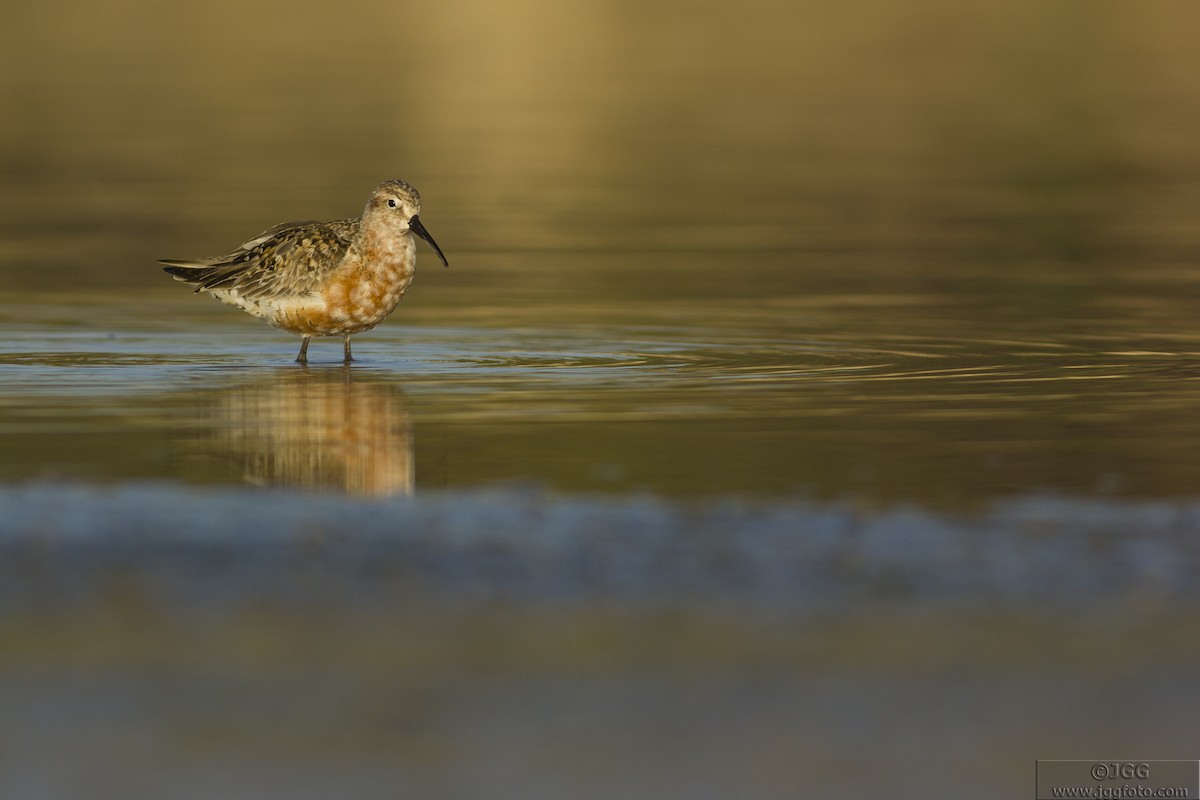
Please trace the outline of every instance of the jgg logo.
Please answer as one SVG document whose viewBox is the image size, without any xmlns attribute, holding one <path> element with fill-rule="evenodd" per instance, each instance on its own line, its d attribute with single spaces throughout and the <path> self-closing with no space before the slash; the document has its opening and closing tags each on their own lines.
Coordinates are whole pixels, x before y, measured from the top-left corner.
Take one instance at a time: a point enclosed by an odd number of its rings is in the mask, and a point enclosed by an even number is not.
<svg viewBox="0 0 1200 800">
<path fill-rule="evenodd" d="M 1147 780 L 1150 776 L 1150 767 L 1148 763 L 1120 762 L 1102 762 L 1094 764 L 1091 768 L 1091 775 L 1096 781 L 1111 780 L 1130 780 L 1134 779 Z"/>
</svg>

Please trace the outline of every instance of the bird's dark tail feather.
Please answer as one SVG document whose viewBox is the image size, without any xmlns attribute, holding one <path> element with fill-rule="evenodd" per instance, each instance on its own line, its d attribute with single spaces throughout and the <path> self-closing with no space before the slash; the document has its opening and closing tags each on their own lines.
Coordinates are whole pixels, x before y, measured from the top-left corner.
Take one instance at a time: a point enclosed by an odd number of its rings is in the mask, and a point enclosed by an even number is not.
<svg viewBox="0 0 1200 800">
<path fill-rule="evenodd" d="M 205 268 L 187 264 L 186 262 L 176 262 L 168 260 L 160 260 L 159 263 L 164 264 L 163 270 L 179 280 L 196 286 L 194 293 L 198 293 L 204 288 Z"/>
<path fill-rule="evenodd" d="M 177 279 L 196 286 L 196 292 L 224 287 L 234 282 L 239 275 L 245 270 L 246 265 L 241 263 L 208 265 L 187 262 L 167 260 L 162 260 L 158 262 L 164 264 L 163 270 L 172 275 Z"/>
</svg>

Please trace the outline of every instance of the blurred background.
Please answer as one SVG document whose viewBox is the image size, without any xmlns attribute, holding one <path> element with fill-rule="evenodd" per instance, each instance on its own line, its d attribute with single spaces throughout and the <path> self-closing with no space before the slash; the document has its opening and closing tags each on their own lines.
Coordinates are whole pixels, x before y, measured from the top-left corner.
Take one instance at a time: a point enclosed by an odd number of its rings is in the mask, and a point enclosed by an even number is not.
<svg viewBox="0 0 1200 800">
<path fill-rule="evenodd" d="M 1064 3 L 1049 10 L 1035 3 L 868 2 L 858 4 L 757 2 L 739 8 L 714 3 L 586 4 L 569 9 L 521 1 L 501 9 L 460 2 L 423 10 L 400 3 L 349 2 L 335 9 L 299 10 L 266 3 L 214 5 L 186 14 L 134 2 L 72 4 L 62 15 L 15 8 L 3 42 L 5 258 L 5 288 L 146 286 L 148 258 L 163 249 L 219 248 L 288 213 L 330 218 L 356 215 L 371 188 L 386 176 L 402 175 L 424 190 L 431 223 L 457 253 L 565 250 L 790 251 L 821 262 L 832 251 L 882 250 L 912 281 L 930 259 L 969 256 L 1039 268 L 1152 245 L 1156 255 L 1190 253 L 1197 90 L 1187 33 L 1190 4 Z M 730 278 L 731 291 L 756 283 L 753 269 Z"/>
<path fill-rule="evenodd" d="M 221 0 L 194 7 L 76 1 L 9 8 L 0 38 L 0 482 L 0 721 L 0 795 L 26 798 L 391 797 L 404 790 L 446 797 L 581 797 L 1010 796 L 1031 790 L 1034 758 L 1192 758 L 1195 644 L 1200 416 L 1197 259 L 1200 255 L 1200 6 L 1190 2 L 881 0 L 717 3 L 345 2 L 319 7 Z M 404 178 L 422 191 L 422 219 L 451 261 L 446 271 L 422 244 L 416 282 L 391 320 L 354 340 L 359 363 L 343 370 L 337 342 L 314 342 L 308 370 L 293 365 L 294 339 L 170 281 L 154 259 L 217 255 L 281 220 L 354 218 L 377 183 Z M 902 765 L 937 754 L 943 772 L 913 775 Z"/>
</svg>

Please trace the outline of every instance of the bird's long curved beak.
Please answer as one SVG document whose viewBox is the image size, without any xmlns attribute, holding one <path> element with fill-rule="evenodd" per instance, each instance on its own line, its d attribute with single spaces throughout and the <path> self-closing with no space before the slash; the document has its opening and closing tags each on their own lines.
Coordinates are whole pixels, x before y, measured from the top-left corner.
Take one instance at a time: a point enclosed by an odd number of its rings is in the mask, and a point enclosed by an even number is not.
<svg viewBox="0 0 1200 800">
<path fill-rule="evenodd" d="M 418 216 L 414 215 L 410 220 L 409 225 L 410 230 L 417 234 L 420 238 L 429 243 L 447 268 L 449 265 L 447 260 L 440 248 L 433 238 L 420 221 Z"/>
</svg>

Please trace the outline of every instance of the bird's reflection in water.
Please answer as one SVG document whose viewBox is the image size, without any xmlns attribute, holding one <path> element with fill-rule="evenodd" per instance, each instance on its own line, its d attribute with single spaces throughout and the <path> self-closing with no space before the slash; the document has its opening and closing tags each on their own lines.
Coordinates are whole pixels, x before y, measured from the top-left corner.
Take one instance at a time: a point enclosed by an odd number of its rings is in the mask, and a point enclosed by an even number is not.
<svg viewBox="0 0 1200 800">
<path fill-rule="evenodd" d="M 242 462 L 244 480 L 253 484 L 341 491 L 352 494 L 376 496 L 413 493 L 415 472 L 412 427 L 400 390 L 394 383 L 354 374 L 355 370 L 341 367 L 331 369 L 291 368 L 278 371 L 250 382 L 223 388 L 214 398 L 212 436 L 208 443 L 220 456 Z"/>
</svg>

